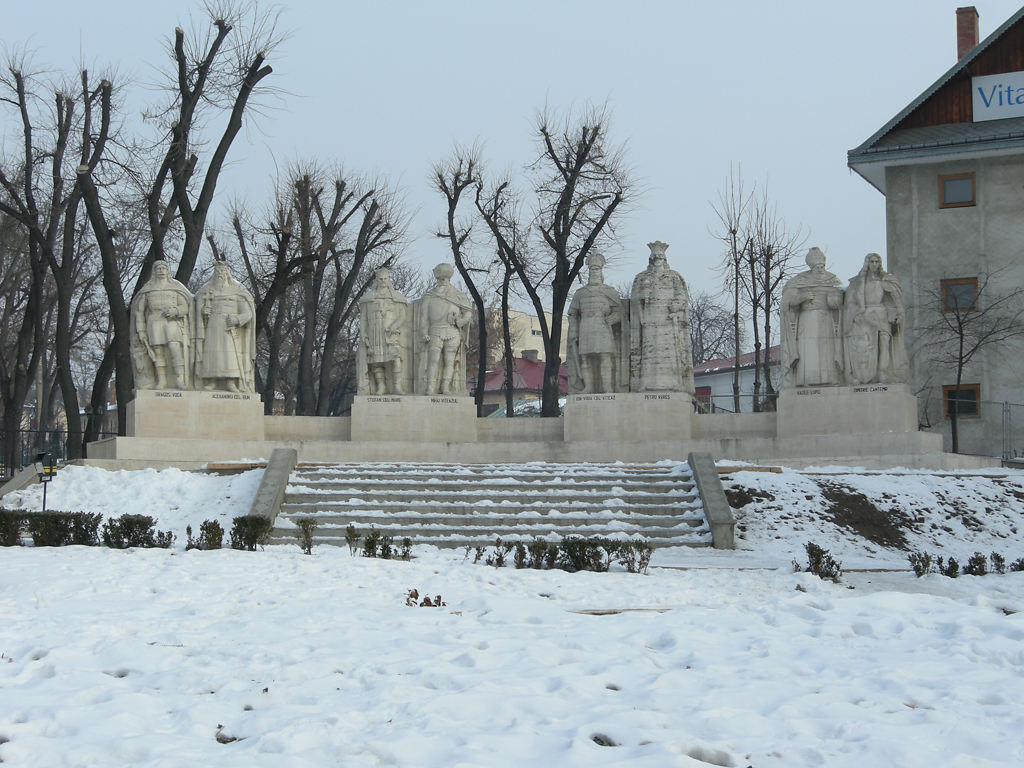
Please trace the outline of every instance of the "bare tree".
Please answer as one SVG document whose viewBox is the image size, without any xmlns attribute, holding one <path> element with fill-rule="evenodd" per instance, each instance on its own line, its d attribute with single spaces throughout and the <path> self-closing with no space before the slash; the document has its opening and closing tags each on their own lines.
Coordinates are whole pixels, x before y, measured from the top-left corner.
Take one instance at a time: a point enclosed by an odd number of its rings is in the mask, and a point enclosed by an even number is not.
<svg viewBox="0 0 1024 768">
<path fill-rule="evenodd" d="M 432 170 L 432 185 L 444 197 L 446 204 L 446 223 L 436 232 L 438 238 L 447 239 L 455 266 L 468 290 L 476 310 L 477 321 L 474 327 L 479 339 L 475 347 L 477 366 L 476 382 L 474 397 L 478 417 L 483 415 L 484 390 L 487 366 L 488 335 L 487 312 L 485 294 L 490 291 L 486 286 L 489 269 L 480 260 L 479 255 L 471 252 L 473 243 L 471 237 L 474 224 L 473 215 L 459 217 L 459 208 L 465 192 L 472 188 L 478 188 L 481 183 L 480 146 L 465 147 L 456 145 L 447 159 L 436 164 Z"/>
<path fill-rule="evenodd" d="M 289 408 L 299 415 L 336 415 L 353 383 L 350 331 L 355 331 L 355 306 L 369 284 L 373 269 L 394 265 L 402 249 L 409 220 L 399 193 L 383 180 L 369 180 L 312 162 L 292 166 L 277 187 L 272 205 L 259 226 L 245 219 L 238 205 L 232 217 L 232 240 L 250 286 L 256 300 L 256 323 L 259 346 L 267 345 L 269 353 L 258 357 L 266 363 L 257 367 L 263 386 L 265 411 L 270 413 L 278 393 L 295 395 Z M 286 381 L 285 360 L 295 372 L 294 382 Z"/>
<path fill-rule="evenodd" d="M 477 208 L 494 238 L 501 258 L 511 266 L 538 316 L 545 352 L 545 362 L 541 416 L 558 417 L 560 347 L 563 330 L 562 324 L 570 290 L 585 263 L 587 255 L 615 240 L 615 224 L 634 188 L 624 157 L 624 146 L 612 144 L 608 138 L 610 118 L 605 108 L 589 108 L 580 113 L 570 112 L 561 117 L 545 109 L 537 117 L 535 133 L 538 146 L 537 158 L 527 167 L 532 197 L 532 216 L 525 220 L 520 197 L 515 193 L 511 178 L 501 179 L 477 195 Z M 545 316 L 544 296 L 549 296 L 550 326 Z"/>
<path fill-rule="evenodd" d="M 759 410 L 763 401 L 769 409 L 774 409 L 775 389 L 771 379 L 770 352 L 772 341 L 772 320 L 778 314 L 783 286 L 792 272 L 791 260 L 804 242 L 801 226 L 791 231 L 778 213 L 776 204 L 770 202 L 766 186 L 761 186 L 753 195 L 748 211 L 748 243 L 747 253 L 750 282 L 747 291 L 752 311 L 752 328 L 754 336 L 755 377 L 754 388 L 754 410 Z M 762 401 L 760 389 L 762 374 L 765 385 L 765 396 Z M 758 327 L 758 313 L 762 324 Z"/>
<path fill-rule="evenodd" d="M 981 351 L 997 352 L 1006 342 L 1024 336 L 1024 288 L 1009 286 L 1000 277 L 1005 270 L 1001 269 L 979 275 L 973 297 L 952 293 L 944 296 L 941 287 L 922 293 L 928 309 L 923 313 L 926 318 L 918 337 L 924 340 L 923 349 L 934 364 L 953 369 L 955 383 L 952 395 L 947 401 L 952 453 L 959 452 L 959 417 L 961 393 L 965 372 Z"/>
<path fill-rule="evenodd" d="M 739 374 L 739 361 L 741 354 L 741 325 L 740 321 L 743 272 L 743 260 L 749 246 L 749 235 L 744 231 L 751 194 L 745 192 L 740 169 L 731 170 L 723 188 L 719 192 L 718 202 L 710 204 L 719 221 L 719 226 L 712 234 L 726 245 L 726 250 L 719 268 L 724 278 L 725 291 L 731 296 L 732 304 L 734 369 L 733 374 L 733 398 L 734 412 L 739 413 L 741 409 Z"/>
<path fill-rule="evenodd" d="M 704 291 L 691 295 L 689 305 L 691 346 L 693 362 L 696 365 L 715 359 L 725 358 L 733 355 L 736 347 L 734 316 L 734 312 L 715 301 L 714 297 Z"/>
<path fill-rule="evenodd" d="M 158 158 L 147 181 L 142 173 L 135 176 L 136 183 L 145 190 L 150 239 L 134 291 L 148 279 L 153 262 L 166 256 L 166 241 L 172 226 L 180 226 L 183 235 L 175 278 L 187 284 L 194 269 L 218 183 L 230 149 L 252 107 L 251 99 L 273 70 L 266 62 L 280 38 L 276 30 L 276 15 L 263 13 L 254 4 L 225 2 L 204 7 L 209 23 L 188 32 L 177 27 L 168 47 L 174 71 L 168 75 L 167 102 L 146 114 L 152 122 L 167 126 L 156 145 Z M 108 81 L 100 94 L 98 124 L 86 153 L 90 159 L 78 167 L 78 179 L 103 265 L 103 278 L 114 326 L 113 341 L 101 370 L 114 369 L 120 432 L 125 428 L 125 409 L 133 388 L 128 312 L 124 289 L 118 278 L 117 230 L 111 226 L 112 202 L 103 177 L 104 165 L 125 168 L 142 164 L 142 151 L 135 147 L 128 157 L 116 158 L 109 145 L 113 118 L 112 87 Z M 205 141 L 206 131 L 215 118 L 227 115 L 226 121 L 216 140 Z M 199 152 L 212 145 L 203 167 Z"/>
<path fill-rule="evenodd" d="M 773 409 L 775 388 L 771 378 L 770 352 L 774 319 L 778 312 L 782 289 L 791 271 L 790 261 L 804 240 L 800 227 L 790 230 L 769 198 L 766 185 L 756 186 L 750 193 L 745 192 L 740 173 L 731 171 L 725 187 L 719 194 L 719 202 L 711 205 L 719 220 L 719 226 L 714 235 L 725 244 L 727 249 L 720 267 L 727 290 L 732 296 L 735 354 L 733 389 L 735 410 L 739 410 L 740 307 L 748 310 L 754 350 L 753 410 L 760 410 L 763 404 Z M 762 398 L 762 380 L 765 391 Z"/>
</svg>

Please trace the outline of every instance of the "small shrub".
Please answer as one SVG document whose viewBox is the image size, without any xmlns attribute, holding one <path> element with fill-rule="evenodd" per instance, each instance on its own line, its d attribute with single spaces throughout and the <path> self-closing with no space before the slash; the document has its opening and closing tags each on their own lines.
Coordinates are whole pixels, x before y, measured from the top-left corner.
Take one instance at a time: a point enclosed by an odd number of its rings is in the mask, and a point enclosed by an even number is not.
<svg viewBox="0 0 1024 768">
<path fill-rule="evenodd" d="M 246 515 L 233 518 L 232 528 L 230 532 L 230 544 L 232 549 L 247 551 L 256 551 L 257 547 L 263 548 L 268 541 L 274 525 L 270 519 L 260 515 Z"/>
<path fill-rule="evenodd" d="M 987 574 L 987 560 L 983 554 L 979 552 L 975 552 L 967 561 L 963 569 L 963 575 L 983 576 Z"/>
<path fill-rule="evenodd" d="M 842 572 L 841 563 L 835 561 L 830 552 L 812 542 L 808 542 L 805 546 L 809 565 L 803 570 L 815 574 L 820 578 L 838 582 Z M 795 563 L 798 571 L 800 566 Z"/>
<path fill-rule="evenodd" d="M 28 531 L 35 547 L 56 547 L 63 546 L 70 540 L 71 524 L 69 516 L 64 513 L 53 512 L 27 514 Z"/>
<path fill-rule="evenodd" d="M 124 514 L 117 518 L 110 518 L 104 524 L 102 530 L 102 541 L 105 546 L 118 549 L 126 549 L 131 547 L 152 548 L 169 548 L 174 539 L 173 535 L 170 531 L 160 532 L 155 530 L 155 521 L 151 516 Z"/>
<path fill-rule="evenodd" d="M 509 555 L 513 548 L 513 543 L 503 543 L 499 536 L 495 541 L 493 554 L 488 556 L 485 561 L 487 565 L 493 566 L 499 568 L 504 566 Z"/>
<path fill-rule="evenodd" d="M 526 546 L 521 541 L 517 541 L 514 546 L 513 562 L 516 569 L 524 569 L 527 565 L 528 559 Z"/>
<path fill-rule="evenodd" d="M 411 559 L 411 554 L 412 542 L 410 537 L 403 538 L 401 543 L 400 558 L 407 561 Z"/>
<path fill-rule="evenodd" d="M 996 552 L 992 552 L 990 555 L 990 560 L 991 572 L 997 574 L 1005 574 L 1006 568 L 1005 558 L 1000 554 Z"/>
<path fill-rule="evenodd" d="M 1010 572 L 1019 572 L 1024 571 L 1024 556 L 1014 561 L 1007 567 Z"/>
<path fill-rule="evenodd" d="M 354 556 L 358 548 L 359 542 L 362 538 L 357 531 L 354 524 L 350 523 L 346 528 L 345 536 L 345 540 L 349 550 L 350 555 Z"/>
<path fill-rule="evenodd" d="M 0 509 L 0 546 L 21 546 L 22 529 L 24 524 L 24 514 L 18 511 L 5 509 Z"/>
<path fill-rule="evenodd" d="M 605 548 L 604 540 L 597 538 L 586 538 L 578 536 L 566 536 L 560 544 L 560 567 L 570 572 L 587 571 L 604 572 L 609 568 L 604 554 Z"/>
<path fill-rule="evenodd" d="M 222 549 L 223 543 L 224 530 L 218 521 L 214 520 L 207 520 L 200 524 L 200 534 L 195 543 L 195 548 L 202 550 Z"/>
<path fill-rule="evenodd" d="M 931 553 L 914 551 L 907 556 L 915 575 L 919 578 L 933 571 L 934 562 Z"/>
<path fill-rule="evenodd" d="M 955 558 L 950 557 L 947 563 L 942 557 L 938 557 L 937 562 L 937 568 L 939 573 L 950 578 L 957 578 L 960 574 L 960 569 L 959 564 Z"/>
<path fill-rule="evenodd" d="M 557 546 L 549 547 L 549 543 L 540 537 L 535 537 L 529 545 L 527 549 L 528 553 L 527 564 L 529 568 L 536 569 L 541 569 L 545 568 L 549 549 L 553 549 L 554 554 L 550 565 L 547 565 L 548 568 L 552 567 L 558 552 Z"/>
<path fill-rule="evenodd" d="M 372 526 L 370 532 L 365 536 L 363 546 L 363 556 L 366 557 L 376 558 L 381 537 L 379 532 Z"/>
<path fill-rule="evenodd" d="M 641 540 L 630 540 L 620 544 L 617 550 L 617 560 L 630 573 L 646 574 L 653 551 L 652 547 L 648 542 Z"/>
<path fill-rule="evenodd" d="M 99 529 L 102 518 L 101 513 L 93 513 L 78 512 L 70 514 L 71 520 L 70 535 L 68 543 L 72 545 L 93 546 L 99 546 Z"/>
<path fill-rule="evenodd" d="M 299 544 L 304 554 L 311 555 L 314 543 L 313 534 L 317 527 L 317 523 L 314 517 L 309 516 L 296 519 L 296 522 L 298 527 L 297 536 Z"/>
<path fill-rule="evenodd" d="M 363 556 L 368 557 L 384 559 L 394 559 L 404 555 L 400 554 L 399 550 L 393 545 L 393 537 L 382 533 L 371 527 L 371 532 L 365 536 L 363 547 Z M 411 557 L 411 540 L 409 540 L 409 552 Z"/>
</svg>

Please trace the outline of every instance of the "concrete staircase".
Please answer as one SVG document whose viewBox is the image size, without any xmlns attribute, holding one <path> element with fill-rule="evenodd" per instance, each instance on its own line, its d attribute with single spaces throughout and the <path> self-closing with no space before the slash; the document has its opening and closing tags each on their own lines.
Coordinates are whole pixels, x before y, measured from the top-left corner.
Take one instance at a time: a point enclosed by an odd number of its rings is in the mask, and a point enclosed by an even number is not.
<svg viewBox="0 0 1024 768">
<path fill-rule="evenodd" d="M 684 463 L 634 464 L 570 464 L 537 462 L 521 464 L 452 464 L 430 463 L 299 464 L 290 476 L 270 543 L 296 544 L 296 518 L 315 515 L 318 525 L 314 537 L 318 544 L 345 545 L 345 528 L 352 523 L 363 536 L 373 527 L 398 543 L 406 536 L 414 542 L 456 547 L 492 544 L 497 536 L 505 540 L 583 536 L 641 536 L 655 546 L 711 546 L 711 534 L 689 466 Z"/>
</svg>

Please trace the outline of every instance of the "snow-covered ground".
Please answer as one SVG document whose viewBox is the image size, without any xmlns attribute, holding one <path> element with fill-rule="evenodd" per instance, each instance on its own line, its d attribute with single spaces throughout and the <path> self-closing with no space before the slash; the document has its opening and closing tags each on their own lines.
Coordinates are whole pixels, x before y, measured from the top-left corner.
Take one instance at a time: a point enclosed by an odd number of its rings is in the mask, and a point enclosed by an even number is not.
<svg viewBox="0 0 1024 768">
<path fill-rule="evenodd" d="M 877 506 L 900 507 L 905 545 L 965 559 L 972 551 L 1002 551 L 1008 562 L 1024 555 L 1024 475 L 948 477 L 911 473 L 898 476 L 741 472 L 725 477 L 727 490 L 752 496 L 738 511 L 742 551 L 656 551 L 649 575 L 517 571 L 474 565 L 460 552 L 417 547 L 413 562 L 367 560 L 337 548 L 317 547 L 311 557 L 288 545 L 257 552 L 183 551 L 185 524 L 244 514 L 261 471 L 223 478 L 177 472 L 111 473 L 89 468 L 67 468 L 49 486 L 47 507 L 151 514 L 180 537 L 172 550 L 0 549 L 0 760 L 15 766 L 594 766 L 955 766 L 1024 766 L 1024 574 L 915 579 L 902 552 L 856 535 L 831 505 L 858 492 Z M 884 569 L 848 572 L 837 585 L 791 569 L 809 539 L 831 550 L 847 567 Z M 444 598 L 443 608 L 408 607 L 404 599 L 410 589 Z M 38 492 L 33 488 L 3 502 L 34 507 Z M 894 535 L 878 526 L 872 536 Z"/>
</svg>

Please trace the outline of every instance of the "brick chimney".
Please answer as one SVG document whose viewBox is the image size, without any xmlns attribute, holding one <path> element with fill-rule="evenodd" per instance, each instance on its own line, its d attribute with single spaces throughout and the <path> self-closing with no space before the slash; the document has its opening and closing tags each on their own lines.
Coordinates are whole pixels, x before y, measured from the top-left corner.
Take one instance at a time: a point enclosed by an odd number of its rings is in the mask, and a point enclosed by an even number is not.
<svg viewBox="0 0 1024 768">
<path fill-rule="evenodd" d="M 974 6 L 956 8 L 957 42 L 957 55 L 959 61 L 979 43 L 978 24 L 978 12 Z"/>
</svg>

